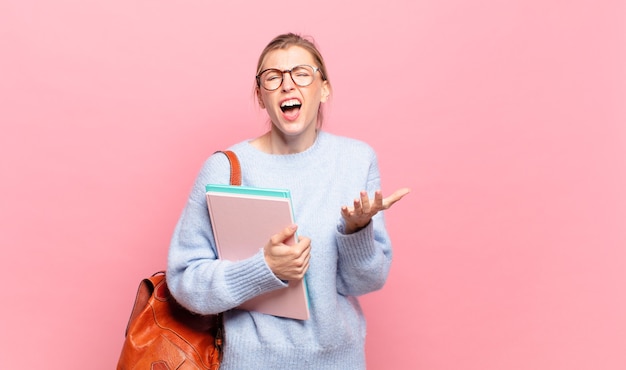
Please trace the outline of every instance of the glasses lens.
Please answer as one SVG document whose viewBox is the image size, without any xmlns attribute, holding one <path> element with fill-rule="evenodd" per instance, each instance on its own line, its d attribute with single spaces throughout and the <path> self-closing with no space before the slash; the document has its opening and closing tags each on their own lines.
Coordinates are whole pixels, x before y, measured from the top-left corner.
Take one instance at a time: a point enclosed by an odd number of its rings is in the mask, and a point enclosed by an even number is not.
<svg viewBox="0 0 626 370">
<path fill-rule="evenodd" d="M 268 90 L 274 90 L 278 88 L 281 84 L 283 75 L 281 71 L 277 69 L 269 69 L 264 72 L 260 77 L 262 86 Z"/>
<path fill-rule="evenodd" d="M 310 85 L 313 81 L 314 77 L 314 71 L 312 67 L 305 65 L 300 65 L 302 66 L 297 66 L 292 69 L 291 74 L 293 80 L 297 85 L 302 86 L 306 86 Z"/>
</svg>

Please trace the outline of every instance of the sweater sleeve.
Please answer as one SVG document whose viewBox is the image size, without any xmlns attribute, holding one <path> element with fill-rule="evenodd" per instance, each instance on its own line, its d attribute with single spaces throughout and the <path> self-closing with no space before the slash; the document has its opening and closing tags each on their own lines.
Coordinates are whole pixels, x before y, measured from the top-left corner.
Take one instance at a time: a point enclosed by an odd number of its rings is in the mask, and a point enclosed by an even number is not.
<svg viewBox="0 0 626 370">
<path fill-rule="evenodd" d="M 387 279 L 391 264 L 392 256 L 391 242 L 385 227 L 383 212 L 378 212 L 365 228 L 351 234 L 344 234 L 345 224 L 342 217 L 337 227 L 336 237 L 338 248 L 338 271 L 337 287 L 339 294 L 343 295 L 358 296 L 381 289 L 384 285 Z M 371 196 L 380 187 L 380 178 L 376 156 L 373 154 L 369 168 L 367 184 L 365 188 Z"/>
<path fill-rule="evenodd" d="M 212 156 L 206 161 L 197 177 L 185 207 L 175 228 L 171 241 L 168 255 L 167 280 L 168 286 L 173 296 L 181 305 L 194 312 L 202 314 L 214 314 L 233 308 L 250 299 L 263 293 L 288 286 L 276 277 L 268 267 L 263 256 L 262 245 L 259 246 L 259 252 L 247 259 L 236 262 L 218 259 L 210 222 L 205 194 L 205 185 L 209 183 L 228 184 L 230 168 L 227 158 L 220 153 Z"/>
</svg>

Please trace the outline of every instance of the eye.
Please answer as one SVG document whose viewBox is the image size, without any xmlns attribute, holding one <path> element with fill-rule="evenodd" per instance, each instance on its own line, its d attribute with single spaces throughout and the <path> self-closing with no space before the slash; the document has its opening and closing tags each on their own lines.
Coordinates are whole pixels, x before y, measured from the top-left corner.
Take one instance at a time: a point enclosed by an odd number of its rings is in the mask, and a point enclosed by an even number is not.
<svg viewBox="0 0 626 370">
<path fill-rule="evenodd" d="M 299 66 L 299 67 L 294 68 L 292 72 L 295 76 L 302 77 L 308 77 L 312 75 L 312 71 L 310 71 L 308 67 L 303 66 Z"/>
<path fill-rule="evenodd" d="M 277 70 L 269 70 L 263 73 L 263 79 L 266 81 L 270 81 L 274 80 L 279 79 L 282 77 L 281 74 L 281 72 Z"/>
</svg>

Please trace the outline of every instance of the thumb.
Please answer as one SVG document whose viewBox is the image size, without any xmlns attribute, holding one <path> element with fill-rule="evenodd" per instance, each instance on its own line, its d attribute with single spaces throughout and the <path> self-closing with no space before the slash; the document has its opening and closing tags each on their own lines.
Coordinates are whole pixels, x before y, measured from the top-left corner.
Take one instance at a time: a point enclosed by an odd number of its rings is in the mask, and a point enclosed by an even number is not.
<svg viewBox="0 0 626 370">
<path fill-rule="evenodd" d="M 296 224 L 292 224 L 282 230 L 277 234 L 275 234 L 272 238 L 274 243 L 278 244 L 279 243 L 283 243 L 289 239 L 293 239 L 293 237 L 295 234 L 297 229 L 297 225 Z"/>
<path fill-rule="evenodd" d="M 388 209 L 395 203 L 401 199 L 410 192 L 410 188 L 402 188 L 398 190 L 397 190 L 391 195 L 383 200 L 383 209 Z"/>
</svg>

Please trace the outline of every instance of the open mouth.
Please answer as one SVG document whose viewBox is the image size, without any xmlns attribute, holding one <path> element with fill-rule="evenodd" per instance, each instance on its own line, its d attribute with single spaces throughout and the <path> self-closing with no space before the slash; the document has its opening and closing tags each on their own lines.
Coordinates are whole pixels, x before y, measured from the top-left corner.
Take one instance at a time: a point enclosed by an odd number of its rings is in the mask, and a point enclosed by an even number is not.
<svg viewBox="0 0 626 370">
<path fill-rule="evenodd" d="M 281 109 L 283 113 L 288 113 L 286 112 L 294 113 L 298 111 L 301 107 L 302 105 L 300 101 L 296 99 L 292 99 L 285 101 L 281 104 L 280 109 Z"/>
</svg>

